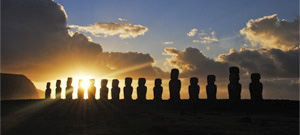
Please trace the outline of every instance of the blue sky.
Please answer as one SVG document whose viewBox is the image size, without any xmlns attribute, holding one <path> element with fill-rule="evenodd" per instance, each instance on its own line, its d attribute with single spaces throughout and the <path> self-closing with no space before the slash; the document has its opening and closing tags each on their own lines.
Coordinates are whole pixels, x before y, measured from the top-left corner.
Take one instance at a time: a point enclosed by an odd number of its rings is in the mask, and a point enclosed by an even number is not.
<svg viewBox="0 0 300 135">
<path fill-rule="evenodd" d="M 277 14 L 280 19 L 286 19 L 289 21 L 293 21 L 299 13 L 299 2 L 296 0 L 282 1 L 284 0 L 248 0 L 240 1 L 236 0 L 216 1 L 210 1 L 190 0 L 186 1 L 172 0 L 156 0 L 142 1 L 138 0 L 122 1 L 113 0 L 105 1 L 91 0 L 87 1 L 77 0 L 55 0 L 64 7 L 68 16 L 68 25 L 74 25 L 87 26 L 99 22 L 110 22 L 121 23 L 118 18 L 128 19 L 131 24 L 139 24 L 149 29 L 146 33 L 135 38 L 131 38 L 121 39 L 117 36 L 100 37 L 96 37 L 88 33 L 84 33 L 92 38 L 94 42 L 100 43 L 105 51 L 134 51 L 148 53 L 154 57 L 157 65 L 161 67 L 168 56 L 162 55 L 165 47 L 173 47 L 182 50 L 188 47 L 194 47 L 200 49 L 207 56 L 211 58 L 216 58 L 219 54 L 228 53 L 231 48 L 239 50 L 246 42 L 239 32 L 242 28 L 246 27 L 246 23 L 251 19 L 255 19 L 270 15 Z M 209 33 L 215 30 L 216 36 L 220 41 L 207 44 L 199 43 L 192 43 L 198 37 L 188 37 L 187 34 L 193 28 Z M 167 45 L 162 43 L 166 41 L 170 41 L 175 43 Z M 211 50 L 206 50 L 208 45 Z"/>
</svg>

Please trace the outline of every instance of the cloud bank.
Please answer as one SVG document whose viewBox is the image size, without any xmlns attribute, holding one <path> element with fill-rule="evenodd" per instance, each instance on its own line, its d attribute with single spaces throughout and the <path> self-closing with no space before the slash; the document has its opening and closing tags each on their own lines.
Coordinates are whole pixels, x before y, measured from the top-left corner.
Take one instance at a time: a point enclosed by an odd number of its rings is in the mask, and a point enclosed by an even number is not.
<svg viewBox="0 0 300 135">
<path fill-rule="evenodd" d="M 82 32 L 86 32 L 90 33 L 95 36 L 105 36 L 103 37 L 118 35 L 120 36 L 118 37 L 122 39 L 127 38 L 135 38 L 140 35 L 144 35 L 147 30 L 148 32 L 148 28 L 144 26 L 140 25 L 125 24 L 109 23 L 95 23 L 95 24 L 88 26 L 70 25 L 67 27 L 73 28 L 77 30 Z M 124 21 L 123 19 L 122 21 Z"/>
<path fill-rule="evenodd" d="M 199 76 L 203 77 L 209 74 L 214 74 L 218 76 L 219 77 L 226 77 L 229 66 L 228 64 L 215 61 L 212 59 L 207 58 L 201 51 L 196 48 L 192 48 L 190 47 L 180 51 L 182 50 L 178 50 L 175 48 L 165 48 L 165 55 L 169 55 L 172 57 L 167 59 L 167 60 L 172 66 L 176 67 L 182 72 L 183 76 L 184 77 Z"/>
<path fill-rule="evenodd" d="M 251 50 L 242 48 L 239 52 L 233 50 L 228 54 L 221 54 L 218 58 L 220 61 L 228 63 L 232 65 L 236 65 L 242 68 L 246 71 L 250 73 L 256 72 L 260 72 L 264 77 L 281 78 L 298 78 L 299 76 L 299 64 L 299 48 L 292 50 L 286 51 L 286 52 L 279 49 L 257 49 Z"/>
<path fill-rule="evenodd" d="M 110 77 L 122 77 L 126 75 L 134 77 L 147 77 L 151 78 L 164 75 L 163 71 L 151 65 L 156 61 L 149 54 L 145 54 L 134 52 L 104 52 L 101 45 L 93 42 L 87 37 L 79 32 L 69 35 L 67 24 L 67 16 L 62 6 L 50 0 L 41 1 L 31 0 L 27 1 L 11 0 L 2 1 L 1 10 L 2 14 L 1 25 L 2 32 L 1 37 L 2 42 L 1 57 L 1 72 L 11 73 L 24 74 L 34 81 L 42 81 L 51 80 L 59 78 L 65 78 L 69 76 L 83 75 L 97 76 L 110 75 Z M 102 32 L 107 35 L 113 35 L 118 34 L 122 38 L 133 38 L 146 32 L 149 29 L 140 25 L 121 24 L 109 23 L 98 23 L 91 26 L 96 28 L 94 33 L 98 34 Z M 79 26 L 77 28 L 83 28 Z M 121 72 L 118 70 L 124 70 Z"/>
</svg>

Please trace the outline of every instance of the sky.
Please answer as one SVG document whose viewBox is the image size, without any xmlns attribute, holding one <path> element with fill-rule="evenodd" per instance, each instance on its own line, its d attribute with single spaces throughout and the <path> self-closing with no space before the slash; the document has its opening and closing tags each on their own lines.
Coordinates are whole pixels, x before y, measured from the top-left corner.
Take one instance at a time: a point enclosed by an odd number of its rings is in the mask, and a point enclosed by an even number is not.
<svg viewBox="0 0 300 135">
<path fill-rule="evenodd" d="M 292 21 L 297 17 L 299 10 L 297 0 L 287 2 L 283 1 L 275 1 L 271 0 L 259 1 L 240 1 L 236 0 L 224 1 L 201 1 L 197 0 L 179 1 L 161 1 L 157 0 L 151 1 L 100 1 L 91 1 L 87 2 L 58 0 L 57 2 L 63 5 L 68 15 L 68 25 L 74 25 L 87 26 L 99 22 L 110 22 L 121 23 L 118 18 L 126 19 L 132 24 L 140 24 L 150 29 L 145 34 L 136 38 L 122 39 L 115 36 L 104 38 L 98 38 L 88 33 L 84 33 L 90 36 L 96 42 L 101 44 L 105 51 L 136 51 L 151 54 L 155 59 L 158 66 L 162 66 L 167 56 L 162 54 L 165 47 L 173 47 L 182 50 L 188 47 L 194 47 L 200 49 L 208 58 L 216 58 L 219 54 L 228 53 L 231 48 L 239 50 L 245 43 L 239 32 L 246 24 L 251 19 L 255 19 L 275 14 L 282 19 L 286 19 Z M 215 31 L 216 35 L 220 42 L 208 44 L 198 43 L 193 43 L 193 41 L 198 39 L 194 37 L 188 37 L 186 34 L 195 27 L 199 31 L 203 30 L 206 34 Z M 173 42 L 173 44 L 164 45 L 163 42 Z M 206 50 L 207 46 L 212 50 Z"/>
<path fill-rule="evenodd" d="M 156 78 L 162 78 L 165 89 L 165 98 L 168 98 L 168 81 L 171 68 L 179 68 L 183 85 L 182 92 L 183 98 L 188 98 L 187 89 L 189 82 L 189 78 L 194 76 L 199 78 L 200 92 L 200 98 L 205 98 L 206 75 L 213 74 L 217 75 L 218 98 L 227 98 L 228 69 L 231 65 L 240 67 L 241 82 L 243 86 L 242 98 L 249 98 L 249 92 L 248 88 L 251 73 L 260 72 L 264 86 L 264 94 L 266 98 L 281 99 L 299 99 L 299 0 L 286 1 L 272 0 L 247 0 L 241 1 L 235 0 L 219 1 L 189 0 L 185 1 L 175 0 L 160 0 L 142 1 L 137 0 L 125 1 L 116 0 L 104 1 L 92 0 L 88 1 L 72 0 L 38 1 L 34 0 L 22 1 L 13 0 L 2 2 L 1 8 L 2 14 L 1 26 L 2 30 L 1 72 L 24 74 L 32 80 L 38 89 L 44 90 L 48 80 L 54 83 L 56 79 L 65 79 L 70 76 L 80 78 L 95 78 L 99 83 L 102 78 L 117 78 L 121 80 L 128 76 L 136 80 L 140 77 L 146 77 L 149 81 L 148 91 L 151 91 L 153 86 L 152 81 Z"/>
</svg>

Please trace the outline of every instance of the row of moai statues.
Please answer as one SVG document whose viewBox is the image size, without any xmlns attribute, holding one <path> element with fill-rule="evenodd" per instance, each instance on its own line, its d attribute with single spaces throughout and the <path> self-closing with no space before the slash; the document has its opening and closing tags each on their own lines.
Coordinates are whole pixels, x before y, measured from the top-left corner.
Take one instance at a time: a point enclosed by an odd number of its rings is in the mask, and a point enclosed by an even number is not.
<svg viewBox="0 0 300 135">
<path fill-rule="evenodd" d="M 229 70 L 230 73 L 229 78 L 230 83 L 228 85 L 229 100 L 235 102 L 241 100 L 241 85 L 239 82 L 239 67 L 230 67 Z M 179 69 L 172 69 L 169 83 L 170 101 L 180 101 L 180 96 L 181 82 L 178 77 L 179 75 Z M 251 79 L 252 81 L 249 85 L 251 100 L 258 101 L 263 100 L 262 95 L 263 86 L 260 80 L 260 73 L 251 73 Z M 215 85 L 216 77 L 215 75 L 207 75 L 207 81 L 206 92 L 208 101 L 216 101 L 217 90 L 217 86 Z M 190 100 L 195 101 L 199 99 L 200 87 L 198 84 L 198 78 L 193 76 L 190 80 L 190 84 L 188 89 Z M 145 78 L 139 78 L 138 82 L 137 93 L 137 100 L 146 100 L 147 87 L 145 86 L 146 80 Z M 125 80 L 125 86 L 123 89 L 124 96 L 124 100 L 132 100 L 133 87 L 132 86 L 132 78 L 128 77 Z M 153 89 L 154 95 L 154 100 L 162 100 L 162 91 L 163 93 L 162 80 L 160 79 L 155 79 L 155 85 Z M 119 83 L 119 79 L 113 79 L 112 83 L 111 94 L 112 100 L 119 100 L 120 90 Z M 100 99 L 107 100 L 108 98 L 108 92 L 109 90 L 107 86 L 108 80 L 103 78 L 101 81 L 100 95 Z M 95 79 L 90 79 L 90 85 L 88 88 L 88 99 L 95 99 L 96 95 Z M 67 78 L 66 99 L 73 99 L 73 94 L 72 78 Z M 78 85 L 78 89 L 77 94 L 78 99 L 84 99 L 84 93 L 85 89 L 81 85 L 83 80 L 79 80 Z M 57 79 L 56 86 L 56 98 L 59 99 L 61 98 L 61 81 Z M 45 98 L 50 98 L 51 91 L 50 86 L 50 82 L 47 82 L 47 88 L 45 94 Z"/>
</svg>

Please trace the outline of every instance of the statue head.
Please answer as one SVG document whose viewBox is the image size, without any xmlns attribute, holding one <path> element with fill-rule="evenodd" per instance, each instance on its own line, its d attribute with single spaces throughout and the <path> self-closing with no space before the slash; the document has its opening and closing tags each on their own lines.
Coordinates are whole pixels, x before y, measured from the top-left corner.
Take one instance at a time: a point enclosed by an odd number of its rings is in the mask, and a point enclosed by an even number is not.
<svg viewBox="0 0 300 135">
<path fill-rule="evenodd" d="M 108 82 L 108 80 L 106 79 L 102 79 L 101 82 L 101 87 L 106 87 Z"/>
<path fill-rule="evenodd" d="M 131 86 L 132 82 L 132 78 L 130 77 L 126 77 L 125 80 L 125 85 L 127 86 Z"/>
<path fill-rule="evenodd" d="M 155 86 L 161 86 L 162 82 L 163 81 L 159 78 L 158 78 L 156 79 L 155 80 Z"/>
<path fill-rule="evenodd" d="M 215 75 L 208 75 L 207 78 L 207 83 L 210 84 L 214 84 L 216 79 Z"/>
<path fill-rule="evenodd" d="M 119 83 L 119 80 L 117 79 L 113 79 L 112 83 L 112 87 L 118 87 Z"/>
<path fill-rule="evenodd" d="M 175 80 L 178 79 L 179 74 L 179 70 L 175 68 L 171 70 L 171 77 L 172 81 L 174 78 Z"/>
<path fill-rule="evenodd" d="M 196 77 L 191 77 L 190 80 L 190 84 L 193 85 L 197 85 L 198 83 L 198 78 Z"/>
<path fill-rule="evenodd" d="M 138 81 L 138 85 L 141 86 L 145 86 L 146 80 L 145 78 L 139 78 Z"/>
</svg>

